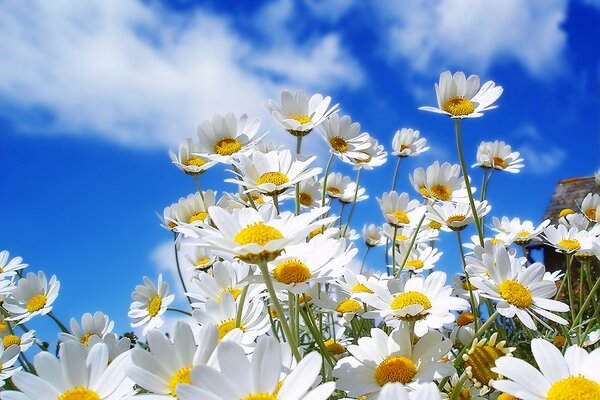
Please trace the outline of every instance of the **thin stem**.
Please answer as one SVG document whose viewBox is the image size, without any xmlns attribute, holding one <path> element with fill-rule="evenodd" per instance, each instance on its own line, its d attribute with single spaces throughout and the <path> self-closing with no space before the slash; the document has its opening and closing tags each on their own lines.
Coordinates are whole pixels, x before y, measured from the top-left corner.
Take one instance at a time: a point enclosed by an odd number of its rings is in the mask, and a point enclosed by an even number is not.
<svg viewBox="0 0 600 400">
<path fill-rule="evenodd" d="M 188 290 L 187 289 L 183 276 L 180 265 L 177 246 L 177 234 L 174 230 L 173 232 L 174 236 L 174 252 L 176 264 L 176 266 L 179 278 L 183 288 L 186 295 L 186 298 L 191 305 L 191 300 L 187 295 Z"/>
<path fill-rule="evenodd" d="M 482 326 L 475 332 L 474 336 L 475 338 L 479 338 L 495 320 L 498 316 L 499 314 L 497 310 L 482 324 Z M 454 367 L 458 366 L 462 360 L 462 354 L 471 346 L 464 346 L 457 356 L 454 363 Z"/>
<path fill-rule="evenodd" d="M 368 254 L 371 248 L 371 246 L 367 246 L 365 253 L 362 259 L 360 270 L 360 274 L 362 274 L 365 262 Z"/>
<path fill-rule="evenodd" d="M 393 233 L 392 248 L 392 272 L 395 276 L 396 270 L 396 249 L 395 242 L 396 240 L 398 227 L 395 224 L 394 227 Z"/>
<path fill-rule="evenodd" d="M 321 207 L 325 207 L 325 200 L 327 192 L 326 190 L 327 186 L 327 182 L 328 176 L 331 166 L 333 160 L 334 154 L 332 153 L 329 158 L 325 171 L 323 179 L 322 196 L 321 203 Z"/>
<path fill-rule="evenodd" d="M 396 181 L 397 183 L 397 177 L 400 165 L 400 163 L 402 159 L 402 157 L 398 157 L 398 159 L 395 168 L 394 174 L 393 176 L 391 190 L 394 191 L 395 191 Z"/>
<path fill-rule="evenodd" d="M 571 272 L 574 255 L 567 255 L 567 269 L 566 271 L 567 285 L 569 302 L 571 315 L 571 321 L 573 321 L 573 327 L 575 324 L 575 315 L 573 295 L 572 280 Z"/>
<path fill-rule="evenodd" d="M 249 284 L 247 284 L 242 291 L 242 292 L 240 296 L 240 301 L 237 309 L 236 316 L 236 328 L 239 328 L 241 325 L 241 321 L 242 317 L 243 309 L 249 286 Z"/>
<path fill-rule="evenodd" d="M 579 311 L 573 322 L 573 326 L 576 326 L 578 322 L 579 322 L 590 303 L 595 297 L 596 292 L 597 292 L 600 287 L 600 279 L 598 279 L 593 286 L 590 291 Z"/>
<path fill-rule="evenodd" d="M 471 304 L 472 311 L 474 318 L 474 327 L 476 331 L 478 328 L 478 317 L 479 311 L 477 305 L 476 307 L 475 299 L 473 294 L 472 287 L 469 280 L 469 275 L 466 270 L 465 253 L 464 255 L 463 244 L 460 231 L 456 231 L 459 248 L 463 270 L 463 272 L 467 281 L 467 285 Z"/>
<path fill-rule="evenodd" d="M 295 187 L 295 215 L 299 215 L 300 213 L 300 189 L 299 191 L 300 184 L 296 182 Z M 298 135 L 300 136 L 296 136 L 296 155 L 299 155 L 301 150 L 301 145 L 303 136 Z"/>
<path fill-rule="evenodd" d="M 301 149 L 301 145 L 303 137 L 304 136 L 299 135 L 297 136 L 296 137 L 296 153 L 297 155 L 300 154 Z"/>
<path fill-rule="evenodd" d="M 168 307 L 167 309 L 168 311 L 172 311 L 187 315 L 187 316 L 191 316 L 193 315 L 189 312 L 178 308 L 172 307 Z"/>
<path fill-rule="evenodd" d="M 355 209 L 356 203 L 359 187 L 360 177 L 362 169 L 361 167 L 357 172 L 356 179 L 356 186 L 353 198 L 353 200 L 348 217 L 346 224 L 343 231 L 342 237 L 344 237 L 349 226 Z"/>
<path fill-rule="evenodd" d="M 70 333 L 69 331 L 63 323 L 51 312 L 50 311 L 47 315 L 51 318 L 64 333 Z"/>
<path fill-rule="evenodd" d="M 274 205 L 276 209 L 278 215 L 280 213 L 280 209 L 279 205 L 278 196 L 277 194 L 273 194 L 272 196 Z"/>
<path fill-rule="evenodd" d="M 425 218 L 426 214 L 423 214 L 423 215 L 418 224 L 412 236 L 412 238 L 400 268 L 394 275 L 394 277 L 396 277 L 401 273 L 405 266 L 416 241 L 419 232 Z M 394 243 L 395 241 L 395 236 L 394 238 Z"/>
<path fill-rule="evenodd" d="M 194 175 L 194 178 L 198 192 L 199 193 L 201 198 L 203 202 L 205 201 L 203 191 L 202 191 L 198 175 Z"/>
<path fill-rule="evenodd" d="M 468 377 L 465 371 L 463 373 L 456 384 L 452 389 L 452 395 L 451 400 L 460 400 L 461 396 L 461 390 Z"/>
</svg>

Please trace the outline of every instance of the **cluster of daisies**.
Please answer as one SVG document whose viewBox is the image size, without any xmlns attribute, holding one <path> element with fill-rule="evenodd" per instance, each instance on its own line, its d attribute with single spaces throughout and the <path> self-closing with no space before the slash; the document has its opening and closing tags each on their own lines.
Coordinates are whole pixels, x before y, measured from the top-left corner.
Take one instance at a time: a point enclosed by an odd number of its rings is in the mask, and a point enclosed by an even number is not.
<svg viewBox="0 0 600 400">
<path fill-rule="evenodd" d="M 275 121 L 296 140 L 295 151 L 267 142 L 259 120 L 233 114 L 217 115 L 199 124 L 197 140 L 187 139 L 170 156 L 176 167 L 194 179 L 196 191 L 164 209 L 162 223 L 173 235 L 177 272 L 186 297 L 176 302 L 166 280 L 145 277 L 133 293 L 129 316 L 137 335 L 121 336 L 113 332 L 114 324 L 104 313 L 86 314 L 66 326 L 51 311 L 60 286 L 55 276 L 48 280 L 43 272 L 24 274 L 22 258 L 0 253 L 1 324 L 0 400 L 120 400 L 129 398 L 195 400 L 311 400 L 340 399 L 421 400 L 449 399 L 600 400 L 600 280 L 597 272 L 600 255 L 600 195 L 591 193 L 578 201 L 578 210 L 562 209 L 554 224 L 491 216 L 486 192 L 496 172 L 518 173 L 524 165 L 519 153 L 502 141 L 480 143 L 472 168 L 481 169 L 483 186 L 473 188 L 462 149 L 461 128 L 467 118 L 480 117 L 493 108 L 503 89 L 490 81 L 481 85 L 478 77 L 444 71 L 435 87 L 438 106 L 421 108 L 453 118 L 460 164 L 436 163 L 410 172 L 408 192 L 396 191 L 401 161 L 425 153 L 430 147 L 417 129 L 402 128 L 395 133 L 389 151 L 327 97 L 282 91 L 280 102 L 271 99 L 265 104 Z M 390 158 L 396 158 L 390 190 L 377 196 L 378 208 L 368 213 L 384 223 L 365 225 L 360 233 L 351 227 L 357 204 L 369 198 L 360 180 Z M 56 355 L 25 325 L 30 319 L 46 314 L 61 328 Z M 203 189 L 205 172 L 221 166 L 230 173 L 221 192 Z M 316 156 L 302 153 L 302 145 L 320 135 L 329 151 L 327 161 L 318 165 Z M 559 265 L 549 271 L 532 257 L 532 249 L 542 246 L 554 247 Z M 443 256 L 441 239 L 459 246 L 458 261 Z M 457 262 L 461 272 L 449 278 L 443 268 Z M 165 326 L 167 311 L 179 317 Z M 354 171 L 352 178 L 341 171 Z"/>
</svg>

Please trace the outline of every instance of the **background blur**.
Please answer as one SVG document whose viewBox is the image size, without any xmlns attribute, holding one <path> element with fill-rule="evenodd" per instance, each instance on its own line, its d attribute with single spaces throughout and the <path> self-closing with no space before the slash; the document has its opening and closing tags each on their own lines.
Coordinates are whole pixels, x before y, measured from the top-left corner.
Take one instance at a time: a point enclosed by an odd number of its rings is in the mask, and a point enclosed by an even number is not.
<svg viewBox="0 0 600 400">
<path fill-rule="evenodd" d="M 24 258 L 34 272 L 40 269 L 57 275 L 63 286 L 54 311 L 62 320 L 103 309 L 117 322 L 116 331 L 127 330 L 130 293 L 145 274 L 155 280 L 160 271 L 177 288 L 172 269 L 171 234 L 161 228 L 156 213 L 194 190 L 193 180 L 173 167 L 166 152 L 186 137 L 194 137 L 197 124 L 215 112 L 245 113 L 262 118 L 269 142 L 290 143 L 290 136 L 275 126 L 262 103 L 268 98 L 278 99 L 281 88 L 323 93 L 341 104 L 342 109 L 389 149 L 393 132 L 402 127 L 418 128 L 432 147 L 425 155 L 405 161 L 401 168 L 399 189 L 416 196 L 406 177 L 414 168 L 431 164 L 435 160 L 457 162 L 452 122 L 448 118 L 416 110 L 420 105 L 435 105 L 434 84 L 443 70 L 460 70 L 496 81 L 505 88 L 497 109 L 462 125 L 468 164 L 474 163 L 477 145 L 483 140 L 504 140 L 522 153 L 527 167 L 519 174 L 495 173 L 489 193 L 493 215 L 525 218 L 539 222 L 558 179 L 590 175 L 600 166 L 598 124 L 600 5 L 599 0 L 397 1 L 322 0 L 226 1 L 59 0 L 47 1 L 6 0 L 0 3 L 0 176 L 3 188 L 0 197 L 0 247 Z M 389 189 L 395 159 L 362 175 L 371 199 L 358 205 L 353 224 L 359 231 L 365 221 L 382 223 L 375 197 Z M 216 167 L 201 177 L 205 188 L 236 190 L 223 182 L 224 167 Z M 303 143 L 304 152 L 326 154 L 321 138 L 314 132 Z M 458 257 L 449 249 L 438 264 L 448 272 L 458 271 Z M 371 252 L 368 268 L 384 269 L 382 253 Z M 479 186 L 481 171 L 472 171 L 475 186 Z M 453 234 L 442 238 L 455 248 Z"/>
</svg>

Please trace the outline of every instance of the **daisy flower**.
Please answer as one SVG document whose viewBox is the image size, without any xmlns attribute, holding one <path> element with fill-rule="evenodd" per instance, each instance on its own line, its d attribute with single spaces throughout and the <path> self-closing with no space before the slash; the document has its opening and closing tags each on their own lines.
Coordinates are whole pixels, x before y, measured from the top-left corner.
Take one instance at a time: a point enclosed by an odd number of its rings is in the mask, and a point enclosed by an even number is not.
<svg viewBox="0 0 600 400">
<path fill-rule="evenodd" d="M 456 119 L 481 117 L 485 111 L 498 107 L 492 104 L 499 98 L 503 91 L 502 86 L 496 86 L 493 81 L 487 81 L 484 85 L 480 87 L 480 78 L 476 75 L 472 75 L 466 78 L 464 73 L 459 71 L 452 75 L 449 71 L 445 71 L 440 76 L 439 83 L 435 85 L 438 107 L 431 107 L 427 106 L 418 108 L 421 110 L 444 114 Z"/>
<path fill-rule="evenodd" d="M 290 151 L 286 149 L 281 151 L 273 151 L 268 153 L 254 152 L 248 156 L 244 155 L 240 155 L 235 163 L 238 170 L 236 173 L 240 179 L 226 179 L 225 182 L 235 183 L 239 183 L 246 188 L 246 192 L 251 191 L 256 191 L 270 196 L 279 195 L 285 192 L 287 189 L 304 180 L 315 176 L 321 172 L 322 168 L 309 168 L 309 166 L 316 158 L 316 156 L 305 157 L 300 155 L 292 155 Z"/>
<path fill-rule="evenodd" d="M 570 307 L 566 304 L 552 299 L 557 290 L 555 283 L 544 279 L 545 267 L 540 263 L 534 263 L 525 269 L 518 259 L 510 257 L 507 251 L 500 247 L 496 255 L 495 262 L 485 264 L 485 275 L 471 276 L 469 282 L 482 291 L 481 296 L 489 298 L 498 302 L 496 308 L 501 315 L 507 318 L 512 318 L 516 315 L 527 328 L 537 330 L 534 318 L 545 324 L 537 315 L 564 325 L 568 323 L 565 319 L 551 312 L 568 312 Z"/>
<path fill-rule="evenodd" d="M 460 389 L 458 394 L 457 399 L 480 400 L 487 400 L 489 397 L 481 397 L 489 391 L 485 390 L 482 390 L 476 387 L 468 380 L 465 380 Z M 459 376 L 456 373 L 446 384 L 443 388 L 443 398 L 452 399 L 455 394 L 457 387 L 456 387 L 460 380 Z"/>
<path fill-rule="evenodd" d="M 0 277 L 1 279 L 14 276 L 18 271 L 24 269 L 29 265 L 22 262 L 23 261 L 22 257 L 17 256 L 9 260 L 10 255 L 8 251 L 4 250 L 0 252 Z"/>
<path fill-rule="evenodd" d="M 518 218 L 509 219 L 508 217 L 503 217 L 500 220 L 494 216 L 492 219 L 492 230 L 500 233 L 504 233 L 507 237 L 514 238 L 513 241 L 518 244 L 521 245 L 527 244 L 533 240 L 537 240 L 539 236 L 550 223 L 550 220 L 547 219 L 537 226 L 534 225 L 533 222 L 528 220 L 522 221 Z"/>
<path fill-rule="evenodd" d="M 25 352 L 34 344 L 39 342 L 35 337 L 35 330 L 30 330 L 25 332 L 20 336 L 16 335 L 16 332 L 4 332 L 0 333 L 4 349 L 8 349 L 11 345 L 17 345 L 21 352 Z M 1 360 L 0 359 L 0 364 L 4 365 Z"/>
<path fill-rule="evenodd" d="M 387 160 L 387 155 L 388 153 L 384 150 L 384 146 L 379 144 L 377 140 L 369 136 L 365 139 L 368 142 L 369 146 L 363 150 L 361 150 L 361 156 L 356 158 L 351 159 L 354 164 L 354 170 L 362 169 L 371 170 L 375 167 L 383 165 Z"/>
<path fill-rule="evenodd" d="M 191 279 L 190 292 L 185 294 L 200 303 L 192 303 L 192 307 L 200 307 L 210 299 L 213 299 L 219 302 L 224 293 L 230 293 L 236 301 L 242 292 L 244 287 L 249 283 L 245 281 L 252 272 L 248 264 L 225 260 L 215 262 L 211 274 L 204 272 L 200 272 L 197 277 Z"/>
<path fill-rule="evenodd" d="M 328 96 L 324 98 L 321 94 L 314 94 L 309 100 L 303 91 L 299 91 L 294 94 L 286 90 L 281 92 L 281 105 L 273 100 L 268 100 L 265 104 L 267 108 L 277 123 L 294 136 L 302 137 L 310 133 L 312 129 L 324 122 L 329 116 L 338 111 L 339 105 L 336 104 L 330 107 L 331 97 Z"/>
<path fill-rule="evenodd" d="M 330 152 L 345 162 L 352 163 L 352 159 L 364 159 L 368 156 L 362 152 L 371 145 L 367 140 L 369 136 L 367 133 L 360 133 L 360 124 L 356 122 L 352 123 L 351 118 L 347 115 L 340 118 L 337 114 L 333 114 L 321 124 L 321 135 L 330 148 Z"/>
<path fill-rule="evenodd" d="M 436 202 L 428 206 L 428 213 L 431 219 L 436 220 L 446 226 L 450 229 L 456 231 L 461 231 L 469 224 L 476 221 L 469 203 L 457 203 L 446 201 L 443 202 Z M 477 217 L 480 218 L 486 215 L 491 211 L 491 207 L 486 200 L 479 202 L 481 201 L 474 200 L 475 208 L 477 213 Z"/>
<path fill-rule="evenodd" d="M 549 226 L 545 228 L 542 234 L 550 246 L 555 247 L 558 252 L 569 253 L 591 250 L 592 239 L 586 230 L 580 230 L 575 227 L 568 228 L 564 225 L 560 224 L 557 226 Z"/>
<path fill-rule="evenodd" d="M 87 346 L 89 343 L 90 336 L 96 336 L 101 339 L 107 334 L 111 332 L 114 326 L 114 322 L 110 320 L 108 316 L 102 312 L 99 311 L 93 314 L 87 313 L 83 314 L 81 321 L 81 329 L 76 321 L 73 317 L 70 322 L 72 334 L 63 332 L 59 333 L 59 341 L 63 342 L 71 340 L 79 342 Z"/>
<path fill-rule="evenodd" d="M 321 206 L 322 192 L 322 185 L 315 177 L 301 181 L 298 188 L 299 194 L 299 198 L 300 206 L 307 209 L 319 207 Z"/>
<path fill-rule="evenodd" d="M 249 152 L 262 137 L 255 137 L 260 127 L 260 119 L 248 120 L 246 113 L 237 119 L 233 113 L 228 113 L 224 115 L 214 114 L 211 120 L 204 120 L 198 127 L 197 133 L 199 141 L 194 154 L 221 163 L 230 163 L 233 157 Z"/>
<path fill-rule="evenodd" d="M 217 257 L 213 255 L 209 248 L 198 247 L 194 247 L 192 254 L 187 254 L 186 257 L 190 264 L 196 272 L 201 271 L 206 271 L 210 269 L 213 265 L 217 259 Z"/>
<path fill-rule="evenodd" d="M 169 210 L 164 212 L 164 219 L 167 225 L 172 228 L 176 226 L 183 225 L 201 226 L 201 223 L 205 221 L 208 215 L 207 209 L 211 206 L 215 205 L 215 192 L 211 190 L 208 190 L 202 193 L 196 192 L 184 198 L 180 198 L 178 202 L 171 205 Z"/>
<path fill-rule="evenodd" d="M 386 221 L 393 226 L 398 227 L 409 225 L 415 226 L 422 216 L 425 210 L 425 209 L 418 200 L 410 200 L 408 193 L 401 193 L 399 194 L 395 191 L 383 193 L 382 198 L 377 200 Z"/>
<path fill-rule="evenodd" d="M 185 234 L 189 237 L 196 237 L 195 245 L 211 248 L 214 254 L 228 259 L 236 258 L 245 262 L 254 263 L 272 261 L 288 246 L 299 243 L 304 242 L 307 234 L 324 223 L 329 223 L 332 219 L 315 220 L 326 212 L 328 207 L 316 208 L 296 216 L 290 212 L 283 212 L 277 216 L 275 208 L 271 205 L 255 210 L 251 208 L 237 209 L 230 213 L 219 207 L 209 207 L 209 215 L 215 227 L 207 225 L 202 229 L 186 230 Z"/>
<path fill-rule="evenodd" d="M 198 176 L 217 163 L 208 159 L 208 158 L 196 155 L 200 148 L 199 144 L 193 142 L 189 137 L 180 146 L 177 154 L 172 150 L 169 151 L 169 155 L 173 163 L 181 170 L 187 174 L 193 176 Z"/>
<path fill-rule="evenodd" d="M 359 186 L 357 190 L 357 184 L 354 182 L 350 182 L 342 193 L 338 198 L 341 203 L 348 204 L 355 202 L 360 202 L 368 199 L 370 197 L 364 193 L 366 193 L 366 189 Z"/>
<path fill-rule="evenodd" d="M 494 367 L 497 360 L 502 357 L 511 357 L 516 348 L 514 347 L 506 347 L 506 341 L 497 341 L 498 334 L 494 332 L 489 339 L 483 338 L 475 338 L 471 346 L 462 358 L 466 367 L 465 371 L 475 387 L 480 388 L 486 391 L 490 388 L 494 380 L 503 378 L 502 374 L 495 371 Z"/>
<path fill-rule="evenodd" d="M 477 162 L 472 167 L 478 166 L 487 169 L 491 168 L 512 173 L 518 173 L 524 165 L 519 152 L 513 152 L 511 147 L 502 141 L 496 141 L 492 142 L 482 142 L 479 146 L 477 152 Z"/>
<path fill-rule="evenodd" d="M 419 384 L 431 382 L 452 374 L 455 370 L 449 362 L 437 362 L 450 351 L 452 344 L 449 340 L 443 338 L 439 332 L 431 332 L 420 338 L 413 348 L 410 330 L 407 324 L 403 323 L 388 336 L 383 330 L 376 328 L 371 329 L 371 335 L 360 338 L 357 345 L 350 345 L 346 348 L 351 355 L 338 361 L 333 371 L 333 376 L 337 378 L 337 388 L 348 392 L 349 396 L 356 397 L 370 394 L 369 398 L 380 391 L 384 385 L 391 383 L 399 383 L 410 389 L 416 388 Z"/>
<path fill-rule="evenodd" d="M 421 273 L 425 270 L 432 270 L 441 257 L 443 252 L 426 244 L 419 244 L 411 248 L 403 269 L 417 273 Z M 391 251 L 396 251 L 396 255 L 395 257 L 396 261 L 403 260 L 406 255 L 408 248 L 399 247 L 399 250 L 392 249 Z"/>
<path fill-rule="evenodd" d="M 512 357 L 503 357 L 496 361 L 494 371 L 505 376 L 507 380 L 495 380 L 492 386 L 501 391 L 512 395 L 524 400 L 531 400 L 546 399 L 550 400 L 567 399 L 591 400 L 600 398 L 600 371 L 597 367 L 600 363 L 600 349 L 589 353 L 577 346 L 568 347 L 564 355 L 552 344 L 543 339 L 533 339 L 531 343 L 531 350 L 539 369 L 520 359 Z"/>
<path fill-rule="evenodd" d="M 88 342 L 88 347 L 93 347 L 97 343 L 103 343 L 106 347 L 108 351 L 108 362 L 110 363 L 122 354 L 123 354 L 129 351 L 131 347 L 131 340 L 127 337 L 123 337 L 119 338 L 118 334 L 112 333 L 108 333 L 101 337 L 94 335 L 90 336 Z"/>
<path fill-rule="evenodd" d="M 213 354 L 217 345 L 217 332 L 214 325 L 207 325 L 200 328 L 197 337 L 188 322 L 177 321 L 172 338 L 156 330 L 150 331 L 147 336 L 149 351 L 140 347 L 134 347 L 131 351 L 131 365 L 126 370 L 126 375 L 137 384 L 152 394 L 146 397 L 155 400 L 177 398 L 176 391 L 181 384 L 190 383 L 190 372 L 194 366 L 206 364 L 212 361 Z"/>
<path fill-rule="evenodd" d="M 22 367 L 14 365 L 18 358 L 20 351 L 20 346 L 15 344 L 5 347 L 4 345 L 0 345 L 0 364 L 2 367 L 0 370 L 0 387 L 4 386 L 6 380 L 12 377 L 22 369 Z M 10 399 L 9 397 L 5 397 L 6 392 L 2 392 L 2 399 Z M 17 397 L 12 397 L 15 399 Z"/>
<path fill-rule="evenodd" d="M 367 318 L 383 317 L 389 326 L 395 327 L 402 321 L 414 321 L 414 334 L 422 338 L 430 329 L 440 329 L 443 325 L 455 322 L 455 316 L 452 311 L 465 311 L 469 306 L 468 302 L 464 299 L 452 296 L 452 288 L 446 285 L 446 273 L 439 271 L 434 271 L 426 277 L 415 275 L 409 278 L 408 274 L 404 273 L 397 279 L 388 281 L 387 287 L 373 287 L 374 294 L 362 293 L 356 294 L 360 299 L 375 309 L 363 315 Z"/>
<path fill-rule="evenodd" d="M 130 323 L 132 327 L 138 327 L 143 326 L 143 335 L 145 336 L 150 330 L 161 327 L 164 323 L 162 316 L 166 311 L 168 307 L 174 300 L 175 296 L 172 294 L 168 294 L 169 290 L 169 286 L 167 282 L 163 282 L 161 273 L 158 278 L 158 282 L 156 286 L 148 277 L 143 276 L 144 285 L 137 285 L 131 296 L 133 300 L 127 315 L 134 321 Z"/>
<path fill-rule="evenodd" d="M 410 226 L 405 226 L 395 229 L 389 224 L 383 224 L 383 236 L 394 242 L 395 245 L 399 247 L 407 247 L 416 231 L 416 227 Z M 438 233 L 436 230 L 428 229 L 420 229 L 417 233 L 415 244 L 427 243 L 438 238 Z M 394 237 L 394 230 L 396 236 Z"/>
<path fill-rule="evenodd" d="M 440 393 L 435 383 L 427 383 L 420 385 L 416 385 L 415 389 L 410 391 L 406 390 L 404 386 L 400 383 L 388 383 L 382 388 L 378 395 L 372 397 L 377 400 L 441 400 L 442 398 Z"/>
<path fill-rule="evenodd" d="M 327 177 L 326 188 L 326 192 L 329 197 L 337 199 L 341 197 L 345 193 L 352 182 L 352 180 L 349 176 L 345 176 L 338 172 L 332 172 Z M 323 178 L 319 181 L 323 187 Z"/>
<path fill-rule="evenodd" d="M 349 269 L 345 269 L 342 276 L 335 281 L 335 285 L 340 288 L 341 291 L 352 297 L 356 297 L 357 293 L 374 293 L 373 288 L 374 286 L 379 287 L 387 284 L 374 275 L 358 274 Z"/>
<path fill-rule="evenodd" d="M 373 224 L 366 225 L 365 223 L 362 230 L 362 236 L 365 243 L 368 247 L 372 247 L 379 246 L 383 245 L 384 243 L 382 239 L 382 228 Z"/>
<path fill-rule="evenodd" d="M 456 344 L 460 343 L 464 346 L 470 346 L 475 338 L 475 334 L 476 332 L 474 323 L 476 319 L 472 313 L 468 311 L 464 311 L 458 315 L 455 325 L 450 333 L 450 340 Z M 477 319 L 480 327 L 482 322 L 478 319 Z"/>
<path fill-rule="evenodd" d="M 420 167 L 414 170 L 413 174 L 409 176 L 410 181 L 415 190 L 428 199 L 444 201 L 467 202 L 467 193 L 464 181 L 460 176 L 461 167 L 457 164 L 452 165 L 448 163 L 440 165 L 438 160 L 425 170 Z"/>
<path fill-rule="evenodd" d="M 23 278 L 19 279 L 16 286 L 11 290 L 10 295 L 3 304 L 4 307 L 12 316 L 6 320 L 15 320 L 19 323 L 25 323 L 35 316 L 48 314 L 52 309 L 52 305 L 58 295 L 60 283 L 54 274 L 48 282 L 43 271 L 39 271 L 37 275 L 30 272 Z"/>
<path fill-rule="evenodd" d="M 37 354 L 34 360 L 34 366 L 37 376 L 26 372 L 19 372 L 12 377 L 12 382 L 20 392 L 14 391 L 2 391 L 2 400 L 52 400 L 56 399 L 65 400 L 83 399 L 104 400 L 124 400 L 129 399 L 135 394 L 133 382 L 125 376 L 124 371 L 129 362 L 129 354 L 123 354 L 109 364 L 106 345 L 99 343 L 89 348 L 75 341 L 64 342 L 60 347 L 58 359 L 49 352 L 42 352 Z"/>
<path fill-rule="evenodd" d="M 581 203 L 580 208 L 583 214 L 592 221 L 596 221 L 597 215 L 596 211 L 600 206 L 600 194 L 588 193 L 585 197 Z"/>
<path fill-rule="evenodd" d="M 177 391 L 177 400 L 195 400 L 199 399 L 214 400 L 269 400 L 286 399 L 327 400 L 335 388 L 335 383 L 331 382 L 312 387 L 321 369 L 322 361 L 321 356 L 315 352 L 306 355 L 283 381 L 280 380 L 283 368 L 282 364 L 283 358 L 280 344 L 275 338 L 266 337 L 259 341 L 251 360 L 246 356 L 243 348 L 234 342 L 229 341 L 221 344 L 217 352 L 218 369 L 203 365 L 197 366 L 190 372 L 191 384 L 178 386 Z"/>
<path fill-rule="evenodd" d="M 430 149 L 427 145 L 427 140 L 424 138 L 419 138 L 420 134 L 419 130 L 414 130 L 410 128 L 403 128 L 395 132 L 392 143 L 392 155 L 403 157 L 416 156 Z"/>
</svg>

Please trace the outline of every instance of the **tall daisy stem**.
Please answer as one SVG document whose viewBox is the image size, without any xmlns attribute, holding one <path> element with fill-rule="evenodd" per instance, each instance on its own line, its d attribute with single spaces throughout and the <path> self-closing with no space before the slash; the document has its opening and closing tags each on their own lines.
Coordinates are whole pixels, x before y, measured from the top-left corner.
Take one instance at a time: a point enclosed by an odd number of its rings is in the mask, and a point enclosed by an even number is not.
<svg viewBox="0 0 600 400">
<path fill-rule="evenodd" d="M 474 327 L 476 331 L 478 328 L 478 320 L 479 310 L 476 304 L 475 299 L 473 292 L 472 287 L 469 280 L 469 275 L 466 270 L 466 265 L 464 252 L 463 248 L 463 244 L 460 231 L 456 231 L 457 235 L 458 244 L 460 253 L 463 270 L 467 284 L 471 306 L 472 311 L 474 319 Z"/>
<path fill-rule="evenodd" d="M 178 308 L 172 307 L 168 307 L 167 310 L 170 311 L 177 312 L 188 316 L 192 316 L 193 315 L 189 312 Z"/>
<path fill-rule="evenodd" d="M 397 180 L 397 177 L 402 157 L 398 157 L 397 163 L 396 164 L 392 182 L 391 190 L 394 191 L 395 191 L 396 184 Z"/>
<path fill-rule="evenodd" d="M 199 181 L 199 177 L 198 175 L 194 175 L 194 181 L 195 181 L 198 192 L 199 193 L 203 203 L 204 203 L 205 199 L 204 198 L 204 194 L 201 188 L 200 182 Z"/>
<path fill-rule="evenodd" d="M 62 332 L 66 333 L 70 333 L 69 331 L 63 323 L 51 312 L 50 311 L 47 315 L 54 321 L 61 330 Z"/>
<path fill-rule="evenodd" d="M 368 254 L 371 248 L 371 246 L 367 246 L 366 250 L 361 262 L 360 273 L 361 274 L 362 274 L 364 267 L 365 262 Z"/>
<path fill-rule="evenodd" d="M 459 158 L 463 176 L 471 208 L 475 222 L 480 243 L 481 246 L 484 246 L 484 239 L 483 230 L 481 225 L 481 221 L 478 216 L 475 205 L 471 187 L 468 177 L 468 173 L 465 161 L 462 147 L 461 130 L 461 119 L 455 119 L 456 140 Z"/>
<path fill-rule="evenodd" d="M 174 230 L 173 232 L 174 236 L 174 251 L 176 266 L 179 278 L 185 293 L 189 292 L 188 291 L 183 276 L 180 265 L 178 252 L 177 245 L 177 234 Z M 191 305 L 191 300 L 186 293 L 186 298 Z"/>
<path fill-rule="evenodd" d="M 357 170 L 356 181 L 356 186 L 353 198 L 353 201 L 351 206 L 346 224 L 343 231 L 342 237 L 344 237 L 350 225 L 351 219 L 353 215 L 355 209 L 359 186 L 360 179 L 362 168 L 361 168 Z"/>
<path fill-rule="evenodd" d="M 240 300 L 239 304 L 237 308 L 236 317 L 236 326 L 238 329 L 241 325 L 241 322 L 243 311 L 245 300 L 247 295 L 248 289 L 250 285 L 248 284 L 247 284 L 242 291 L 241 295 L 240 296 Z"/>
<path fill-rule="evenodd" d="M 277 314 L 281 326 L 283 330 L 293 355 L 296 361 L 300 361 L 301 357 L 292 334 L 282 306 L 277 298 L 275 289 L 268 270 L 267 264 L 263 262 L 257 264 L 260 270 L 267 288 L 270 297 Z"/>
<path fill-rule="evenodd" d="M 426 215 L 424 213 L 418 224 L 412 236 L 412 238 L 406 253 L 404 257 L 401 265 L 397 272 L 396 271 L 393 276 L 397 278 L 404 268 L 407 262 L 411 252 L 415 244 L 418 234 L 423 223 Z M 394 238 L 394 244 L 395 242 L 395 236 Z"/>
<path fill-rule="evenodd" d="M 326 191 L 329 172 L 331 167 L 334 155 L 335 154 L 331 153 L 327 164 L 323 178 L 322 195 L 321 203 L 321 207 L 325 207 L 325 202 L 327 191 Z"/>
</svg>

